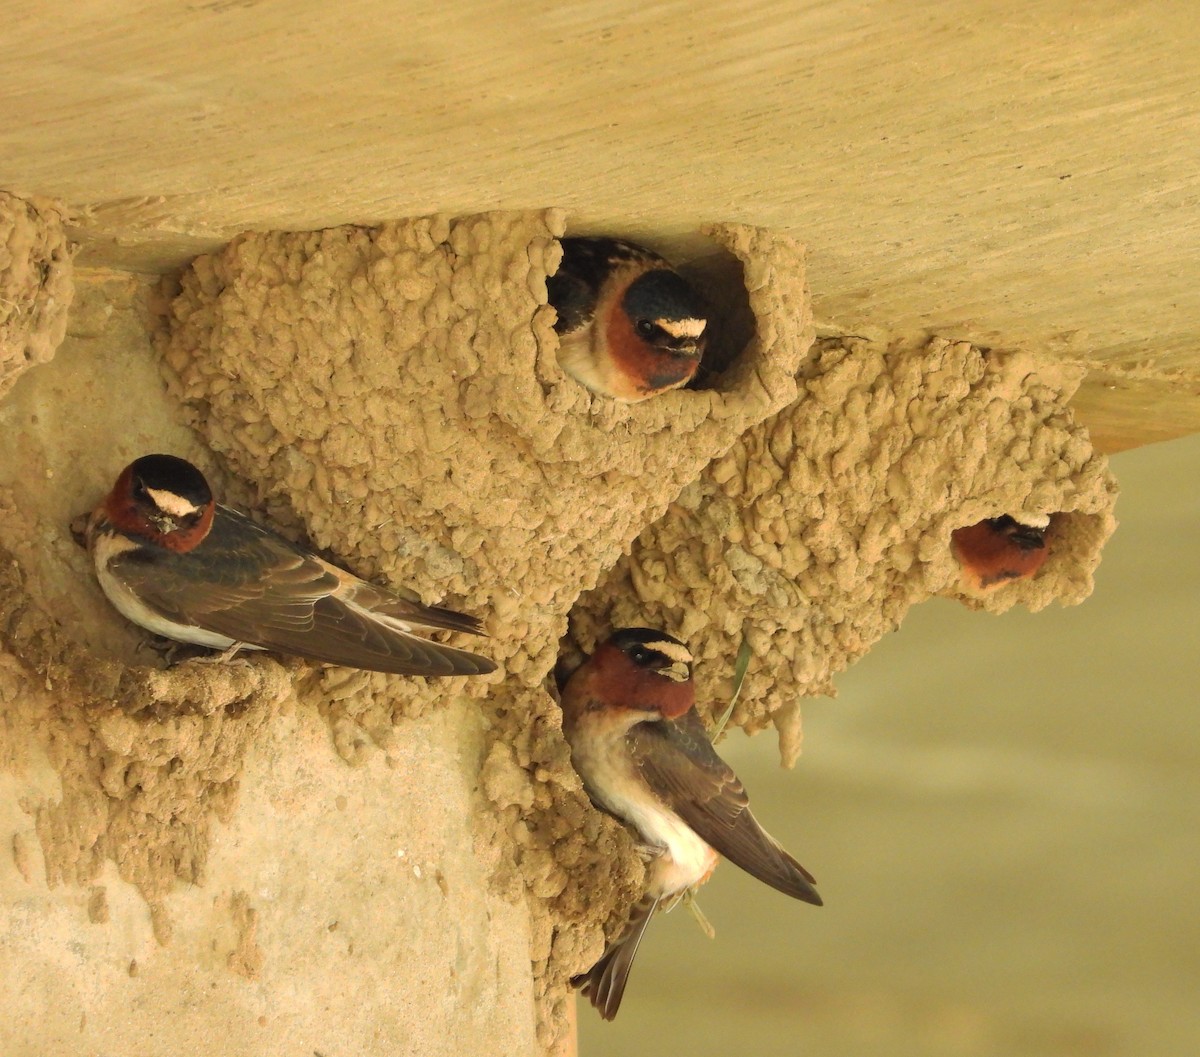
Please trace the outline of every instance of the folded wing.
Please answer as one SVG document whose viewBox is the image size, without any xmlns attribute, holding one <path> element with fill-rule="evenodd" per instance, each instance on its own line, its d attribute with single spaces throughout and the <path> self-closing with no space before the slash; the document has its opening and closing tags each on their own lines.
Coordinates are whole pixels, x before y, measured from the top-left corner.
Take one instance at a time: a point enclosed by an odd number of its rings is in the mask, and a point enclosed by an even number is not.
<svg viewBox="0 0 1200 1057">
<path fill-rule="evenodd" d="M 203 628 L 235 640 L 328 663 L 399 674 L 434 676 L 482 674 L 495 670 L 495 663 L 478 655 L 421 638 L 415 630 L 441 629 L 480 634 L 478 619 L 446 609 L 425 606 L 413 598 L 371 585 L 305 552 L 234 511 L 221 507 L 203 546 L 189 553 L 157 552 L 151 560 L 132 552 L 113 561 L 109 570 L 132 588 L 143 602 L 171 621 Z"/>
<path fill-rule="evenodd" d="M 628 736 L 635 763 L 651 788 L 705 841 L 725 857 L 761 881 L 790 896 L 820 906 L 822 901 L 814 886 L 815 879 L 763 829 L 751 813 L 745 788 L 729 766 L 717 755 L 698 716 L 691 711 L 677 720 L 646 722 L 635 726 Z"/>
</svg>

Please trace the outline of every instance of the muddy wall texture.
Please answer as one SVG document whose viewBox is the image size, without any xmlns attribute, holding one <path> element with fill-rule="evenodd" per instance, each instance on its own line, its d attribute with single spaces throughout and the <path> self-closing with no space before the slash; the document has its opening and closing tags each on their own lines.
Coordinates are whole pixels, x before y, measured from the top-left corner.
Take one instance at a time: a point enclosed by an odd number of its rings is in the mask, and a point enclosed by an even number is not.
<svg viewBox="0 0 1200 1057">
<path fill-rule="evenodd" d="M 0 398 L 10 389 L 22 372 L 30 366 L 48 361 L 65 336 L 68 312 L 73 294 L 71 249 L 65 233 L 63 212 L 51 201 L 20 198 L 0 190 Z"/>
<path fill-rule="evenodd" d="M 563 1034 L 567 979 L 599 956 L 605 925 L 636 895 L 643 869 L 627 833 L 587 804 L 562 739 L 552 674 L 556 660 L 623 622 L 661 626 L 688 640 L 699 658 L 702 698 L 717 712 L 743 637 L 753 654 L 736 722 L 753 729 L 774 722 L 789 763 L 798 752 L 800 696 L 831 692 L 833 676 L 930 594 L 962 594 L 948 540 L 953 529 L 1002 512 L 1051 515 L 1051 558 L 1035 578 L 965 602 L 991 608 L 1082 601 L 1112 522 L 1113 482 L 1065 407 L 1080 372 L 938 339 L 875 345 L 855 340 L 813 341 L 801 247 L 761 229 L 717 224 L 708 233 L 714 251 L 691 271 L 721 310 L 710 386 L 629 406 L 594 397 L 560 373 L 544 281 L 557 265 L 565 218 L 554 210 L 243 236 L 163 286 L 104 272 L 79 275 L 71 326 L 54 360 L 24 374 L 0 407 L 0 788 L 2 977 L 12 1010 L 0 1036 L 14 1054 L 51 1044 L 172 1052 L 218 1024 L 233 1048 L 442 1054 L 541 1053 Z M 226 500 L 331 553 L 352 570 L 483 616 L 498 673 L 482 679 L 406 680 L 265 657 L 234 667 L 187 662 L 167 670 L 102 600 L 66 523 L 96 500 L 130 457 L 164 449 L 199 461 Z M 20 288 L 29 312 L 56 272 L 44 269 L 42 288 Z M 52 351 L 58 321 L 43 313 L 42 337 Z"/>
</svg>

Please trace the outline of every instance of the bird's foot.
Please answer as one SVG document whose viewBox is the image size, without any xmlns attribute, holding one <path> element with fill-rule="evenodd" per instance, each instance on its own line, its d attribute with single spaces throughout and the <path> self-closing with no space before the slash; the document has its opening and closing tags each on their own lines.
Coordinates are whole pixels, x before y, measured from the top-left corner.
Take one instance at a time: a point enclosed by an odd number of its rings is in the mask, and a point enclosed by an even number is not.
<svg viewBox="0 0 1200 1057">
<path fill-rule="evenodd" d="M 644 863 L 648 863 L 662 855 L 665 849 L 662 846 L 643 843 L 635 843 L 634 848 L 635 851 Z"/>
<path fill-rule="evenodd" d="M 251 666 L 250 657 L 243 655 L 239 657 L 239 652 L 246 648 L 246 643 L 236 642 L 224 650 L 217 654 L 210 653 L 194 658 L 196 662 L 208 664 L 235 664 L 241 666 Z"/>
<path fill-rule="evenodd" d="M 710 940 L 715 938 L 715 929 L 700 908 L 693 889 L 688 889 L 683 894 L 682 901 L 688 908 L 700 928 Z"/>
<path fill-rule="evenodd" d="M 169 667 L 189 661 L 198 664 L 213 664 L 230 663 L 242 666 L 250 666 L 251 662 L 248 656 L 238 656 L 239 651 L 245 649 L 245 644 L 239 642 L 218 653 L 214 653 L 211 648 L 197 644 L 187 643 L 157 637 L 139 644 L 139 649 L 148 649 L 164 659 Z"/>
<path fill-rule="evenodd" d="M 69 532 L 74 542 L 83 549 L 87 549 L 87 528 L 91 516 L 90 512 L 85 512 L 72 519 L 69 524 Z"/>
</svg>

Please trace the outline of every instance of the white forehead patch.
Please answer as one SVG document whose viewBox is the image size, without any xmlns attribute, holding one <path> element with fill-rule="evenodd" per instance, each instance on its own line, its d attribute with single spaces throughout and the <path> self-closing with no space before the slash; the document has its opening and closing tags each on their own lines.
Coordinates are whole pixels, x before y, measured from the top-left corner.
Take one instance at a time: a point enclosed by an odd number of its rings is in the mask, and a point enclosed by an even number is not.
<svg viewBox="0 0 1200 1057">
<path fill-rule="evenodd" d="M 692 662 L 693 658 L 688 649 L 679 643 L 663 640 L 653 640 L 644 644 L 645 648 L 655 651 L 662 654 L 672 661 L 679 664 L 688 665 Z"/>
<path fill-rule="evenodd" d="M 1036 515 L 1022 514 L 1014 517 L 1015 521 L 1024 526 L 1039 529 L 1044 529 L 1048 527 L 1050 523 L 1050 515 Z"/>
<path fill-rule="evenodd" d="M 676 338 L 688 337 L 693 338 L 700 338 L 706 327 L 706 320 L 693 318 L 681 320 L 656 320 L 657 325 L 670 336 Z"/>
<path fill-rule="evenodd" d="M 145 490 L 159 510 L 172 517 L 182 519 L 197 513 L 200 509 L 188 500 L 169 490 L 145 488 Z"/>
</svg>

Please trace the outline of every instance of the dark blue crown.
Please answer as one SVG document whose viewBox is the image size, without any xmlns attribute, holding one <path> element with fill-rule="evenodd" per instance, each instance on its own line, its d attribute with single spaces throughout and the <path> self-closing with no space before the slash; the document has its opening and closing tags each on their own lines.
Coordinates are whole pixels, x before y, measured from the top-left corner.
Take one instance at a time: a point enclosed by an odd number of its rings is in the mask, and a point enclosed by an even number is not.
<svg viewBox="0 0 1200 1057">
<path fill-rule="evenodd" d="M 203 507 L 212 500 L 211 490 L 202 472 L 186 460 L 174 456 L 162 454 L 152 454 L 137 459 L 130 467 L 135 495 L 139 487 L 172 492 L 199 507 Z"/>
<path fill-rule="evenodd" d="M 631 283 L 623 297 L 623 307 L 631 319 L 652 321 L 667 320 L 706 319 L 706 311 L 703 301 L 689 283 L 675 272 L 663 269 L 644 273 Z"/>
</svg>

